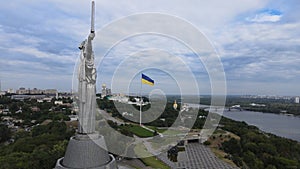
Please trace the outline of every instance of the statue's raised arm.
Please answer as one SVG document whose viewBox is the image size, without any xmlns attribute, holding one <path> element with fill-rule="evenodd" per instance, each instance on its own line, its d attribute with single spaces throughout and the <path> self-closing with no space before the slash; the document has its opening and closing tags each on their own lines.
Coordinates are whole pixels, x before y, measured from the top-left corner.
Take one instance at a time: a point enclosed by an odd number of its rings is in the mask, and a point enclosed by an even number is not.
<svg viewBox="0 0 300 169">
<path fill-rule="evenodd" d="M 94 39 L 95 35 L 94 25 L 95 23 L 95 4 L 93 0 L 92 2 L 91 17 L 91 30 L 87 40 L 87 47 L 86 45 L 87 49 L 86 48 L 87 52 L 87 59 L 90 60 L 93 53 L 92 48 L 92 40 Z"/>
</svg>

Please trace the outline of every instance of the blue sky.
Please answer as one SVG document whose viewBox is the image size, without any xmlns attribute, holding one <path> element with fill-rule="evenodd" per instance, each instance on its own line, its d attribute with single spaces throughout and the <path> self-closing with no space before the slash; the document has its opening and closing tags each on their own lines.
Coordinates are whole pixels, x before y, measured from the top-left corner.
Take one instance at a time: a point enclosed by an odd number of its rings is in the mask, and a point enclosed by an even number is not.
<svg viewBox="0 0 300 169">
<path fill-rule="evenodd" d="M 167 0 L 163 1 L 153 0 L 112 1 L 106 0 L 96 0 L 96 28 L 100 29 L 118 19 L 134 14 L 148 12 L 157 12 L 177 16 L 189 22 L 203 32 L 215 48 L 221 59 L 226 74 L 227 88 L 227 94 L 255 94 L 278 95 L 300 95 L 299 85 L 300 81 L 300 18 L 300 0 L 226 0 L 222 1 L 216 0 L 205 1 L 191 0 L 187 2 L 178 0 Z M 3 89 L 24 87 L 29 88 L 56 88 L 61 91 L 69 91 L 72 87 L 74 69 L 80 53 L 78 46 L 87 36 L 89 31 L 90 3 L 86 0 L 61 1 L 57 0 L 32 0 L 28 1 L 20 0 L 11 0 L 0 6 L 0 78 Z M 176 63 L 183 61 L 193 73 L 202 94 L 209 94 L 210 86 L 208 74 L 200 60 L 181 44 L 171 39 L 149 35 L 129 39 L 122 42 L 111 51 L 102 61 L 98 68 L 98 79 L 97 84 L 99 89 L 102 83 L 106 83 L 117 92 L 122 92 L 122 79 L 116 80 L 117 85 L 111 87 L 112 77 L 118 65 L 130 54 L 150 48 L 161 49 L 168 51 L 175 47 L 172 54 L 178 56 L 179 60 L 167 62 L 163 58 L 168 58 L 168 55 L 160 56 L 164 52 L 153 53 L 157 57 L 146 57 L 143 61 L 152 62 L 176 72 L 180 75 L 181 67 Z M 144 71 L 158 82 L 155 89 L 160 89 L 166 93 L 177 93 L 181 91 L 178 85 L 170 85 L 175 82 L 167 73 L 152 69 Z M 138 70 L 131 69 L 131 83 L 132 93 L 139 85 Z M 182 81 L 185 89 L 189 86 L 190 78 L 183 75 L 177 81 Z M 154 89 L 145 86 L 145 91 Z M 125 31 L 121 26 L 119 31 Z M 128 64 L 129 68 L 135 67 Z M 134 66 L 136 60 L 132 60 Z"/>
</svg>

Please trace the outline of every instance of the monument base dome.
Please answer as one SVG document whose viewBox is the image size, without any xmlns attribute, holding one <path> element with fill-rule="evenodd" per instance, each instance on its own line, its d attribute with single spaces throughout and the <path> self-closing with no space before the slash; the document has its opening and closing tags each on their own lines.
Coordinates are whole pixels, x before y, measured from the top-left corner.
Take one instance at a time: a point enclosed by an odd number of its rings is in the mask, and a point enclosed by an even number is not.
<svg viewBox="0 0 300 169">
<path fill-rule="evenodd" d="M 63 158 L 58 159 L 55 169 L 118 169 L 116 161 L 113 155 L 109 155 L 106 149 L 106 144 L 103 136 L 96 134 L 87 135 L 85 134 L 78 134 L 71 138 L 68 145 L 65 155 Z"/>
</svg>

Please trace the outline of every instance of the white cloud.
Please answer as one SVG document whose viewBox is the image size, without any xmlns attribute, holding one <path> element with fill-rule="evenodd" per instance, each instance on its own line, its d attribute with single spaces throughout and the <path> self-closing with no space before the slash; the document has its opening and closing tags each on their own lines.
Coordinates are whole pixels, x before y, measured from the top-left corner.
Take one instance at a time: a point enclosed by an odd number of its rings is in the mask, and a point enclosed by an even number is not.
<svg viewBox="0 0 300 169">
<path fill-rule="evenodd" d="M 238 94 L 253 93 L 264 94 L 264 90 L 266 94 L 274 93 L 272 94 L 297 94 L 284 89 L 284 82 L 287 82 L 286 87 L 290 86 L 290 90 L 296 92 L 296 84 L 299 79 L 300 66 L 299 53 L 300 30 L 299 32 L 300 22 L 285 23 L 287 22 L 274 24 L 266 23 L 257 23 L 259 22 L 249 23 L 240 22 L 233 25 L 228 25 L 220 32 L 215 33 L 219 36 L 215 36 L 223 62 L 225 63 L 226 74 L 228 80 L 229 92 Z M 269 89 L 271 85 L 273 89 Z"/>
<path fill-rule="evenodd" d="M 23 44 L 30 44 L 32 46 L 36 46 L 41 43 L 46 41 L 42 39 L 41 38 L 28 35 L 17 32 L 5 32 L 4 30 L 4 26 L 2 25 L 0 25 L 0 41 L 2 45 L 1 47 L 8 47 L 22 43 Z"/>
<path fill-rule="evenodd" d="M 24 54 L 30 55 L 37 58 L 42 59 L 46 59 L 55 61 L 59 63 L 75 63 L 76 59 L 74 56 L 75 55 L 62 55 L 45 52 L 41 51 L 36 48 L 35 48 L 28 46 L 16 46 L 18 47 L 8 48 L 9 51 L 14 52 L 18 52 Z"/>
<path fill-rule="evenodd" d="M 247 18 L 248 21 L 255 22 L 277 22 L 281 20 L 282 16 L 283 15 L 274 15 L 267 13 L 261 13 L 263 14 L 258 14 L 253 18 Z"/>
<path fill-rule="evenodd" d="M 8 67 L 13 67 L 17 65 L 20 67 L 22 67 L 41 70 L 47 70 L 47 71 L 51 69 L 51 68 L 44 65 L 40 63 L 36 62 L 36 63 L 31 61 L 27 61 L 13 60 L 0 60 L 0 64 L 3 65 L 7 66 Z"/>
</svg>

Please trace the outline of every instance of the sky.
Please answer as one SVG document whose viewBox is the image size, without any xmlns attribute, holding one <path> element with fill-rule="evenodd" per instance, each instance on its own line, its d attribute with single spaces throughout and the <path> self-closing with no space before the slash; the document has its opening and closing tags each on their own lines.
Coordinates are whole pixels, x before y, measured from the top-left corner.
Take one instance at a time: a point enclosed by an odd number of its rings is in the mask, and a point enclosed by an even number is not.
<svg viewBox="0 0 300 169">
<path fill-rule="evenodd" d="M 144 13 L 159 13 L 180 18 L 199 30 L 213 47 L 218 55 L 223 66 L 216 71 L 225 71 L 226 93 L 232 95 L 238 94 L 269 95 L 300 95 L 299 85 L 300 81 L 300 18 L 300 0 L 213 0 L 207 1 L 191 0 L 187 1 L 177 0 L 133 0 L 129 1 L 119 0 L 96 0 L 96 33 L 123 18 Z M 17 89 L 21 87 L 46 89 L 55 88 L 61 91 L 69 91 L 76 86 L 76 68 L 80 54 L 79 45 L 88 35 L 90 27 L 90 0 L 80 0 L 65 1 L 57 0 L 11 0 L 0 6 L 0 71 L 1 89 L 5 90 L 10 88 Z M 198 56 L 179 39 L 157 34 L 145 34 L 132 36 L 117 43 L 105 56 L 101 55 L 103 49 L 100 42 L 110 42 L 111 38 L 138 28 L 158 24 L 149 22 L 144 17 L 139 20 L 131 20 L 137 28 L 128 27 L 126 23 L 113 30 L 108 34 L 97 34 L 94 42 L 98 73 L 97 82 L 97 88 L 100 89 L 103 82 L 115 92 L 125 92 L 138 93 L 140 89 L 139 79 L 141 71 L 155 80 L 155 87 L 143 85 L 142 88 L 144 92 L 158 91 L 164 93 L 174 94 L 181 93 L 195 94 L 197 88 L 201 94 L 210 94 L 212 83 L 206 66 Z M 189 31 L 183 31 L 179 27 L 174 30 L 188 35 Z"/>
</svg>

